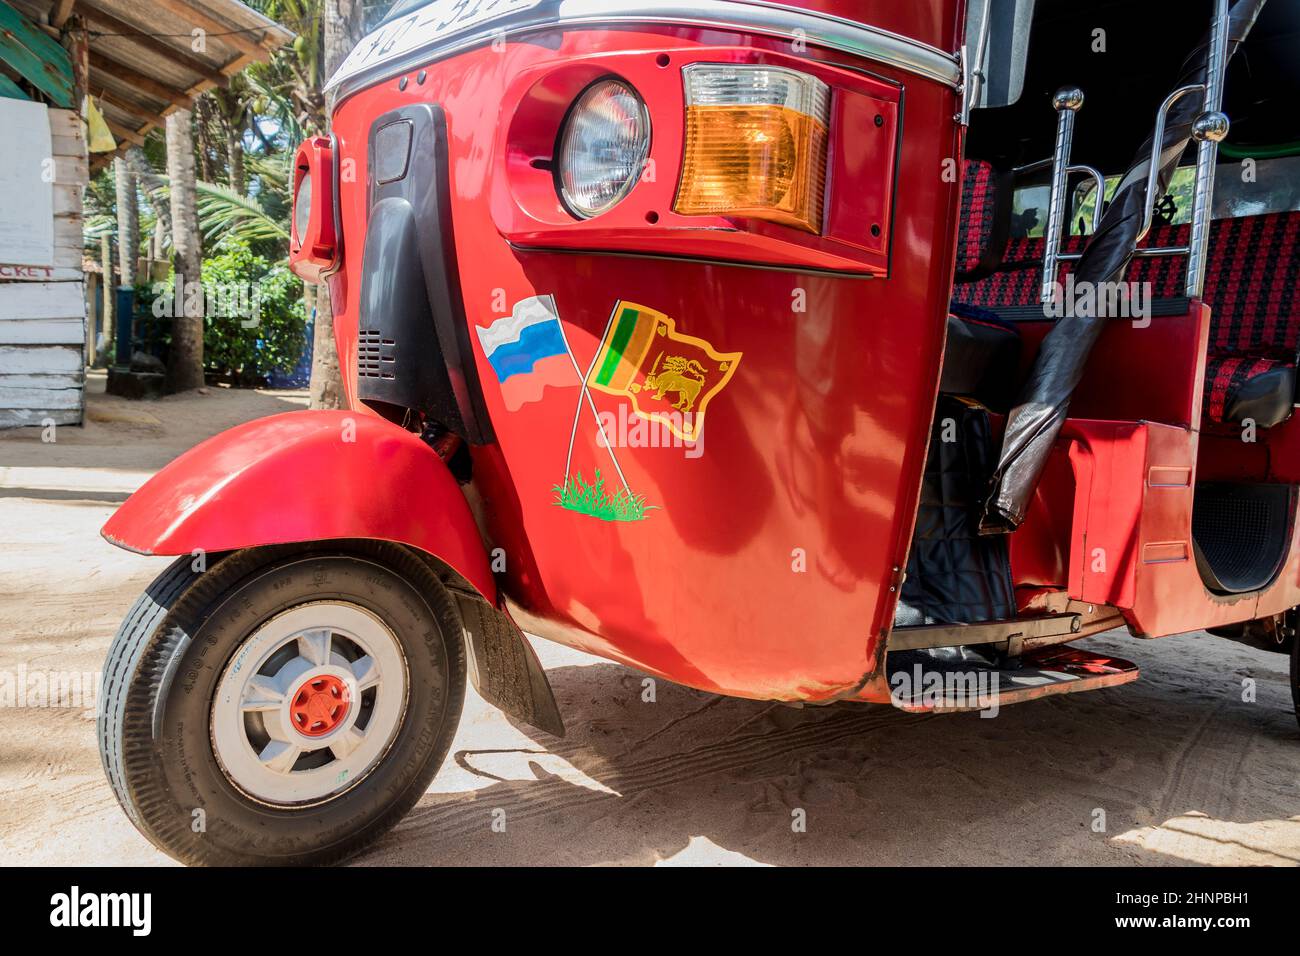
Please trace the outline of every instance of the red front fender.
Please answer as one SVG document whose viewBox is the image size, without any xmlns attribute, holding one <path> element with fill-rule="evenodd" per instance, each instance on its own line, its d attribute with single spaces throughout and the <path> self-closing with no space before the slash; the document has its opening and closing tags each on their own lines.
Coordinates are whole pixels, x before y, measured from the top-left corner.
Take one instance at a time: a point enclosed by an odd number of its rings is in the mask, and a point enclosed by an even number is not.
<svg viewBox="0 0 1300 956">
<path fill-rule="evenodd" d="M 483 543 L 464 496 L 441 459 L 415 435 L 373 415 L 348 411 L 301 411 L 259 419 L 218 434 L 185 453 L 154 476 L 116 511 L 100 532 L 111 543 L 142 554 L 163 555 L 224 551 L 247 547 L 342 538 L 380 539 L 412 546 L 443 560 L 494 603 L 497 595 Z"/>
</svg>

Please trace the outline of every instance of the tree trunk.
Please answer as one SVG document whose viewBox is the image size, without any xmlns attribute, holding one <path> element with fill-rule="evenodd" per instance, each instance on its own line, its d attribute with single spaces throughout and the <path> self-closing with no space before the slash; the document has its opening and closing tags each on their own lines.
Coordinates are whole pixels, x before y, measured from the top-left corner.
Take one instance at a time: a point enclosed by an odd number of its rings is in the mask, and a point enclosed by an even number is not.
<svg viewBox="0 0 1300 956">
<path fill-rule="evenodd" d="M 62 28 L 62 44 L 69 53 L 71 62 L 73 85 L 73 107 L 80 113 L 83 108 L 83 100 L 89 93 L 89 37 L 84 18 L 79 15 L 70 16 Z"/>
<path fill-rule="evenodd" d="M 140 238 L 139 217 L 137 201 L 136 179 L 125 160 L 119 156 L 113 160 L 116 198 L 118 234 L 120 284 L 133 286 L 137 283 L 136 265 L 139 252 Z"/>
<path fill-rule="evenodd" d="M 194 107 L 195 122 L 194 126 L 197 143 L 197 158 L 199 169 L 199 177 L 202 181 L 211 183 L 216 181 L 212 174 L 209 143 L 210 118 L 212 111 L 212 105 L 206 95 L 195 98 Z"/>
<path fill-rule="evenodd" d="M 117 364 L 116 346 L 117 330 L 114 320 L 115 303 L 114 298 L 114 278 L 113 259 L 111 251 L 111 240 L 108 234 L 102 234 L 101 239 L 100 258 L 102 274 L 101 292 L 102 296 L 102 325 L 106 339 L 110 365 Z M 129 354 L 124 360 L 129 365 Z"/>
<path fill-rule="evenodd" d="M 166 195 L 167 187 L 166 180 L 155 172 L 143 150 L 136 146 L 131 146 L 126 152 L 125 157 L 127 165 L 149 201 L 162 234 L 169 235 L 172 230 L 172 220 L 169 203 Z"/>
<path fill-rule="evenodd" d="M 225 129 L 227 159 L 229 183 L 232 190 L 244 196 L 247 190 L 246 183 L 242 130 L 235 128 L 227 123 Z"/>
<path fill-rule="evenodd" d="M 313 408 L 339 408 L 345 403 L 341 373 L 333 330 L 333 314 L 327 284 L 317 288 L 310 395 Z M 364 27 L 362 0 L 325 0 L 323 7 L 323 38 L 322 79 L 328 79 L 362 38 Z"/>
<path fill-rule="evenodd" d="M 175 392 L 203 386 L 203 297 L 201 291 L 201 238 L 199 232 L 191 112 L 179 109 L 166 116 L 167 167 L 170 180 L 170 208 L 173 225 L 174 265 L 179 302 L 175 303 L 172 336 L 168 368 L 168 390 Z"/>
<path fill-rule="evenodd" d="M 363 0 L 324 0 L 323 66 L 322 81 L 327 81 L 364 36 Z"/>
</svg>

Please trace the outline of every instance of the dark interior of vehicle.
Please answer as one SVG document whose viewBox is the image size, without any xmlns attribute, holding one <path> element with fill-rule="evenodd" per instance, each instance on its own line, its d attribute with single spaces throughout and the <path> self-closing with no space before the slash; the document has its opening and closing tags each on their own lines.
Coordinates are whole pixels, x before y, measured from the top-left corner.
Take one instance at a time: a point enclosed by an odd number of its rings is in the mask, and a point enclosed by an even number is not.
<svg viewBox="0 0 1300 956">
<path fill-rule="evenodd" d="M 1082 87 L 1087 99 L 1077 118 L 1072 160 L 1110 173 L 1123 170 L 1151 129 L 1157 109 L 1177 77 L 1180 64 L 1206 31 L 1212 8 L 1208 0 L 1111 0 L 1081 3 L 1076 0 L 1037 0 L 1023 93 L 1015 105 L 975 111 L 968 133 L 967 156 L 986 159 L 1002 170 L 1051 157 L 1055 130 L 1051 99 L 1054 90 L 1071 83 Z M 1268 0 L 1243 48 L 1229 63 L 1223 108 L 1233 121 L 1228 144 L 1270 145 L 1300 142 L 1300 8 L 1299 0 Z M 1103 30 L 1104 52 L 1094 52 L 1098 30 Z"/>
<path fill-rule="evenodd" d="M 1023 94 L 1013 105 L 973 111 L 967 141 L 955 285 L 945 364 L 917 527 L 895 624 L 899 626 L 981 622 L 1015 616 L 1005 535 L 979 535 L 974 516 L 998 459 L 986 436 L 1014 403 L 1020 383 L 1050 323 L 1041 303 L 1045 247 L 1041 209 L 1014 209 L 1013 197 L 1022 186 L 1047 183 L 1056 132 L 1052 93 L 1067 84 L 1082 87 L 1086 100 L 1076 116 L 1071 163 L 1094 167 L 1107 177 L 1127 171 L 1153 127 L 1159 106 L 1176 84 L 1181 63 L 1207 32 L 1213 4 L 1186 0 L 1076 2 L 1038 0 L 1031 33 Z M 1296 401 L 1297 349 L 1300 345 L 1300 203 L 1274 192 L 1275 207 L 1249 214 L 1217 212 L 1210 225 L 1204 300 L 1213 309 L 1199 422 L 1138 407 L 1116 418 L 1166 420 L 1236 440 L 1243 423 L 1266 430 L 1290 421 Z M 1300 0 L 1269 0 L 1245 43 L 1228 65 L 1223 107 L 1233 124 L 1220 152 L 1217 179 L 1240 178 L 1243 159 L 1298 165 L 1262 167 L 1268 174 L 1294 176 L 1300 162 Z M 1197 487 L 1193 541 L 1201 577 L 1212 594 L 1241 594 L 1271 582 L 1285 558 L 1295 507 L 1293 487 L 1272 476 L 1244 482 L 1204 482 Z M 1185 294 L 1186 254 L 1135 258 L 1124 278 L 1151 286 L 1153 316 L 1186 316 L 1191 306 Z M 1142 247 L 1186 247 L 1191 228 L 1172 195 L 1160 208 Z M 1079 253 L 1088 242 L 1091 222 L 1077 212 L 1060 251 Z M 1057 274 L 1062 283 L 1075 265 L 1066 261 Z M 1185 152 L 1182 165 L 1195 163 L 1195 145 Z M 956 441 L 940 433 L 956 424 Z M 1091 370 L 1110 363 L 1095 356 Z"/>
</svg>

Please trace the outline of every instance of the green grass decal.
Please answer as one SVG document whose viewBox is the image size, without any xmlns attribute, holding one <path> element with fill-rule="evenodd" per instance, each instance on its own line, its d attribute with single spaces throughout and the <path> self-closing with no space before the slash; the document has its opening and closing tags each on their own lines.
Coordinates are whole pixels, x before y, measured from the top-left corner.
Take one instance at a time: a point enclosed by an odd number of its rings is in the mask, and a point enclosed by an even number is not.
<svg viewBox="0 0 1300 956">
<path fill-rule="evenodd" d="M 599 469 L 594 471 L 595 480 L 591 483 L 585 482 L 581 473 L 568 477 L 563 485 L 555 485 L 552 489 L 556 496 L 553 504 L 566 509 L 608 521 L 637 521 L 646 519 L 648 511 L 655 510 L 656 506 L 646 506 L 643 495 L 633 495 L 623 489 L 611 496 L 605 488 L 605 483 Z"/>
</svg>

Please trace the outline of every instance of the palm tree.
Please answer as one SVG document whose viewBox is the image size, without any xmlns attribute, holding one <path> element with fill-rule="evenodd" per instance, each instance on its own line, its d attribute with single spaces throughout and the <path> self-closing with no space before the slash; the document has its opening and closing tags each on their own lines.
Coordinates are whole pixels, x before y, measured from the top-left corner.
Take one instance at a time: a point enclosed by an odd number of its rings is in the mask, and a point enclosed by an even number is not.
<svg viewBox="0 0 1300 956">
<path fill-rule="evenodd" d="M 232 190 L 241 194 L 246 192 L 245 158 L 244 137 L 252 125 L 257 99 L 244 74 L 238 74 L 231 78 L 226 88 L 215 87 L 206 93 L 205 98 L 211 105 L 224 147 L 227 180 Z M 214 177 L 204 177 L 210 180 Z"/>
<path fill-rule="evenodd" d="M 196 185 L 198 218 L 204 239 L 214 239 L 231 233 L 252 244 L 265 240 L 270 240 L 282 245 L 290 240 L 287 216 L 270 213 L 258 198 L 242 194 L 224 185 L 199 181 Z"/>
<path fill-rule="evenodd" d="M 124 159 L 118 156 L 112 163 L 115 184 L 119 250 L 119 280 L 122 285 L 134 285 L 136 277 L 136 262 L 140 241 L 140 233 L 136 177 Z"/>
<path fill-rule="evenodd" d="M 201 282 L 202 247 L 197 212 L 197 192 L 191 111 L 179 109 L 166 116 L 167 167 L 170 184 L 170 210 L 173 226 L 174 262 L 178 294 L 188 285 Z M 168 366 L 168 390 L 175 392 L 200 387 L 204 384 L 203 363 L 203 320 L 201 307 L 194 315 L 192 309 L 185 307 L 187 296 L 179 296 L 182 300 L 174 310 L 172 337 Z"/>
</svg>

